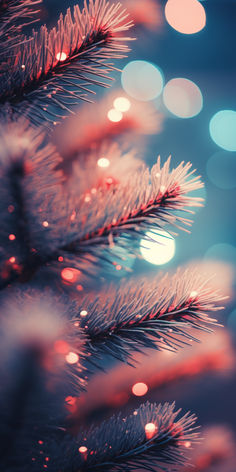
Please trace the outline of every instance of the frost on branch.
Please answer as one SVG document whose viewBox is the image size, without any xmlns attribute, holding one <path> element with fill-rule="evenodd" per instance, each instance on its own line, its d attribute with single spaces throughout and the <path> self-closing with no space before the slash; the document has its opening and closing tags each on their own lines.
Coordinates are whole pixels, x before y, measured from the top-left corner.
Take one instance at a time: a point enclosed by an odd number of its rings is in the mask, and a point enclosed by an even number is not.
<svg viewBox="0 0 236 472">
<path fill-rule="evenodd" d="M 136 254 L 137 245 L 147 230 L 161 228 L 166 225 L 184 229 L 192 223 L 179 212 L 191 213 L 190 207 L 200 205 L 202 200 L 187 194 L 202 186 L 200 178 L 192 176 L 191 165 L 181 163 L 176 169 L 170 170 L 170 159 L 161 167 L 160 158 L 150 171 L 144 166 L 140 168 L 114 190 L 112 185 L 105 193 L 103 187 L 93 194 L 92 190 L 85 194 L 78 189 L 78 195 L 63 184 L 61 173 L 54 168 L 60 164 L 60 159 L 53 147 L 44 145 L 44 137 L 29 129 L 24 124 L 10 125 L 0 129 L 1 159 L 1 195 L 0 210 L 2 222 L 0 236 L 2 250 L 1 257 L 1 286 L 3 287 L 18 278 L 22 281 L 29 280 L 42 267 L 48 266 L 60 272 L 66 266 L 84 271 L 84 263 L 89 260 L 87 271 L 94 272 L 98 260 L 105 259 L 114 244 L 128 248 L 131 254 Z M 130 247 L 130 236 L 133 240 L 133 247 Z"/>
<path fill-rule="evenodd" d="M 193 330 L 211 331 L 207 325 L 216 325 L 216 320 L 209 317 L 209 313 L 223 309 L 219 304 L 223 299 L 219 292 L 210 285 L 208 280 L 192 271 L 179 269 L 174 275 L 158 276 L 154 280 L 144 279 L 121 283 L 119 287 L 111 285 L 100 291 L 98 295 L 91 294 L 79 299 L 72 304 L 71 316 L 80 321 L 80 326 L 85 329 L 87 336 L 87 348 L 94 356 L 106 353 L 125 362 L 127 359 L 132 362 L 134 351 L 141 351 L 146 348 L 175 350 L 197 340 L 193 335 Z"/>
<path fill-rule="evenodd" d="M 24 115 L 30 118 L 35 125 L 46 120 L 51 123 L 57 122 L 61 115 L 65 115 L 71 112 L 71 107 L 77 103 L 79 99 L 85 99 L 90 92 L 88 86 L 93 85 L 107 86 L 110 72 L 115 68 L 109 61 L 114 58 L 123 58 L 129 48 L 123 43 L 128 39 L 121 34 L 130 28 L 132 23 L 126 19 L 128 15 L 119 2 L 112 5 L 105 0 L 85 0 L 83 11 L 76 4 L 72 13 L 69 8 L 64 18 L 61 14 L 56 27 L 49 31 L 46 26 L 42 26 L 38 32 L 33 31 L 32 37 L 22 44 L 15 46 L 13 53 L 15 60 L 10 70 L 3 70 L 0 81 L 0 104 L 8 104 L 10 110 L 21 115 L 24 108 Z"/>
<path fill-rule="evenodd" d="M 2 62 L 3 59 L 7 60 L 7 54 L 11 53 L 11 48 L 16 45 L 18 40 L 24 40 L 24 37 L 22 35 L 22 29 L 23 27 L 32 23 L 35 21 L 35 15 L 39 12 L 35 9 L 43 0 L 0 0 L 0 57 Z"/>
<path fill-rule="evenodd" d="M 148 471 L 153 471 L 155 466 L 159 466 L 158 470 L 169 471 L 177 470 L 177 465 L 183 465 L 186 461 L 185 453 L 187 448 L 199 438 L 195 428 L 196 417 L 188 412 L 178 419 L 181 410 L 175 411 L 175 404 L 151 404 L 147 402 L 141 406 L 128 417 L 124 418 L 121 413 L 104 422 L 100 426 L 91 428 L 78 434 L 76 438 L 66 437 L 61 445 L 62 454 L 58 459 L 58 465 L 64 470 L 73 472 L 96 471 L 134 471 L 138 468 L 144 468 Z"/>
</svg>

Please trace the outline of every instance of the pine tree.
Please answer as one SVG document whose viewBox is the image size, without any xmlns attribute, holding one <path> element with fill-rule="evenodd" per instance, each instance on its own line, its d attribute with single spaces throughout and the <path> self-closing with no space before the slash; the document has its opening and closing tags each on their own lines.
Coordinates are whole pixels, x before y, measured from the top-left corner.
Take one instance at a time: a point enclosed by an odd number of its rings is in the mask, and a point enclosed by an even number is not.
<svg viewBox="0 0 236 472">
<path fill-rule="evenodd" d="M 60 18 L 56 27 L 50 30 L 45 25 L 27 37 L 22 28 L 35 20 L 39 1 L 21 0 L 2 1 L 0 5 L 0 42 L 1 46 L 0 87 L 0 154 L 1 198 L 0 261 L 1 310 L 0 333 L 0 454 L 2 471 L 48 471 L 54 472 L 113 471 L 135 471 L 139 466 L 151 472 L 156 464 L 162 470 L 176 470 L 177 466 L 185 464 L 185 449 L 199 438 L 194 415 L 188 412 L 181 416 L 174 404 L 144 404 L 124 418 L 122 412 L 99 424 L 86 424 L 71 412 L 94 370 L 106 367 L 105 356 L 133 364 L 133 354 L 146 348 L 175 350 L 194 341 L 193 330 L 209 331 L 216 322 L 208 314 L 219 309 L 221 297 L 197 271 L 180 269 L 174 274 L 138 279 L 132 276 L 116 285 L 105 278 L 103 267 L 112 264 L 119 270 L 125 263 L 117 248 L 137 258 L 140 239 L 148 240 L 147 230 L 188 229 L 192 222 L 188 217 L 192 207 L 201 205 L 201 200 L 191 194 L 203 185 L 199 177 L 195 175 L 190 163 L 183 163 L 171 170 L 170 158 L 162 166 L 160 157 L 150 171 L 133 153 L 113 144 L 114 129 L 106 132 L 100 126 L 94 149 L 88 141 L 72 148 L 72 173 L 65 172 L 66 156 L 61 157 L 53 144 L 55 127 L 67 114 L 72 114 L 79 100 L 89 101 L 94 86 L 108 87 L 111 79 L 110 74 L 115 68 L 111 60 L 122 58 L 128 51 L 126 33 L 132 25 L 127 13 L 119 3 L 111 4 L 106 0 L 85 0 L 82 11 L 77 5 Z M 111 159 L 112 178 L 98 168 L 95 162 L 102 148 Z M 128 119 L 126 124 L 128 133 L 134 130 Z"/>
</svg>

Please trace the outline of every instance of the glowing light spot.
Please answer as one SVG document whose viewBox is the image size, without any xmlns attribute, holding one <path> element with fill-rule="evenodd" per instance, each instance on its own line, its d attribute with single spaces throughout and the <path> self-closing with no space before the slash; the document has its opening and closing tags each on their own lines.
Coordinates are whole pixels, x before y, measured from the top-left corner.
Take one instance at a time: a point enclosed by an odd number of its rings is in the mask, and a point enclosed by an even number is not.
<svg viewBox="0 0 236 472">
<path fill-rule="evenodd" d="M 79 449 L 79 452 L 82 453 L 86 453 L 87 451 L 87 447 L 83 446 L 82 445 Z"/>
<path fill-rule="evenodd" d="M 42 225 L 45 227 L 48 227 L 49 225 L 50 224 L 46 221 L 43 221 Z"/>
<path fill-rule="evenodd" d="M 123 113 L 128 111 L 130 109 L 131 105 L 131 103 L 129 99 L 125 97 L 118 97 L 114 100 L 113 104 L 115 109 Z"/>
<path fill-rule="evenodd" d="M 70 352 L 66 355 L 66 359 L 67 363 L 72 364 L 74 364 L 78 362 L 79 361 L 79 357 L 76 353 L 72 352 Z"/>
<path fill-rule="evenodd" d="M 184 444 L 185 449 L 186 448 L 190 448 L 191 446 L 191 442 L 189 441 L 185 441 Z"/>
<path fill-rule="evenodd" d="M 59 52 L 58 54 L 57 52 L 56 59 L 61 62 L 62 62 L 66 60 L 67 58 L 67 54 L 64 52 Z"/>
<path fill-rule="evenodd" d="M 76 402 L 76 397 L 68 396 L 65 398 L 65 402 L 70 405 L 74 405 Z"/>
<path fill-rule="evenodd" d="M 190 118 L 195 116 L 199 114 L 202 109 L 203 105 L 203 99 L 202 94 L 199 88 L 195 83 L 190 80 L 183 78 L 173 78 L 165 85 L 163 93 L 163 100 L 166 107 L 170 112 L 178 117 L 183 118 Z"/>
<path fill-rule="evenodd" d="M 9 234 L 9 240 L 12 241 L 16 239 L 16 236 L 13 234 Z"/>
<path fill-rule="evenodd" d="M 63 262 L 64 258 L 61 256 L 59 256 L 58 259 L 59 262 Z"/>
<path fill-rule="evenodd" d="M 76 286 L 77 291 L 78 290 L 79 291 L 83 291 L 83 286 L 79 284 Z"/>
<path fill-rule="evenodd" d="M 174 256 L 175 252 L 175 240 L 170 234 L 163 230 L 155 230 L 146 232 L 146 237 L 151 239 L 142 239 L 140 243 L 140 251 L 144 259 L 152 264 L 156 265 L 160 265 L 168 263 Z"/>
<path fill-rule="evenodd" d="M 197 298 L 195 297 L 199 294 L 198 293 L 197 291 L 192 291 L 190 294 L 190 298 Z"/>
<path fill-rule="evenodd" d="M 148 440 L 152 438 L 155 434 L 157 430 L 157 428 L 155 424 L 153 423 L 149 423 L 145 425 L 145 431 L 146 437 Z"/>
<path fill-rule="evenodd" d="M 142 61 L 138 60 L 129 62 L 125 67 L 122 72 L 121 80 L 123 88 L 127 94 L 136 99 L 143 101 L 147 101 L 152 100 L 157 97 L 162 93 L 164 80 L 162 71 L 156 66 L 146 61 Z"/>
<path fill-rule="evenodd" d="M 87 196 L 86 194 L 84 200 L 87 204 L 88 203 L 91 201 L 91 197 L 88 193 Z"/>
<path fill-rule="evenodd" d="M 44 441 L 40 440 L 39 439 L 38 444 L 42 445 L 44 443 L 42 442 Z"/>
<path fill-rule="evenodd" d="M 9 213 L 15 212 L 14 211 L 15 207 L 13 205 L 9 205 L 8 208 Z"/>
<path fill-rule="evenodd" d="M 185 34 L 194 34 L 200 31 L 205 27 L 206 23 L 206 15 L 205 10 L 203 6 L 198 0 L 168 0 L 165 7 L 165 13 L 166 19 L 170 26 L 179 32 Z"/>
<path fill-rule="evenodd" d="M 85 317 L 87 316 L 88 312 L 86 310 L 82 310 L 80 313 L 80 316 Z"/>
<path fill-rule="evenodd" d="M 117 266 L 116 264 L 116 270 L 118 270 L 118 271 L 122 269 L 122 266 L 118 264 Z"/>
<path fill-rule="evenodd" d="M 236 154 L 231 152 L 225 151 L 219 151 L 209 158 L 206 166 L 207 174 L 211 182 L 216 186 L 222 189 L 227 190 L 231 189 L 236 188 L 236 181 L 235 177 L 236 173 Z"/>
<path fill-rule="evenodd" d="M 220 147 L 228 151 L 236 151 L 236 111 L 230 110 L 221 110 L 214 115 L 210 121 L 209 129 L 210 131 L 210 135 L 213 141 Z"/>
<path fill-rule="evenodd" d="M 9 258 L 9 262 L 11 263 L 15 263 L 16 259 L 14 256 L 13 256 Z"/>
<path fill-rule="evenodd" d="M 56 340 L 54 344 L 54 349 L 56 353 L 61 354 L 67 354 L 69 350 L 69 345 L 63 340 Z"/>
<path fill-rule="evenodd" d="M 102 168 L 105 168 L 109 167 L 110 163 L 109 159 L 105 158 L 99 158 L 97 162 L 97 165 Z"/>
<path fill-rule="evenodd" d="M 72 283 L 75 283 L 77 280 L 80 274 L 80 271 L 76 269 L 70 268 L 63 268 L 61 272 L 61 277 L 64 281 Z"/>
<path fill-rule="evenodd" d="M 107 114 L 108 119 L 113 122 L 118 122 L 122 120 L 123 116 L 123 115 L 120 111 L 115 109 L 115 108 L 111 109 L 110 109 Z"/>
<path fill-rule="evenodd" d="M 24 71 L 25 68 L 25 65 L 23 64 L 22 63 L 21 67 Z"/>
<path fill-rule="evenodd" d="M 145 395 L 148 391 L 148 387 L 145 383 L 141 382 L 137 382 L 139 383 L 134 384 L 132 388 L 132 393 L 136 396 L 141 396 Z"/>
</svg>

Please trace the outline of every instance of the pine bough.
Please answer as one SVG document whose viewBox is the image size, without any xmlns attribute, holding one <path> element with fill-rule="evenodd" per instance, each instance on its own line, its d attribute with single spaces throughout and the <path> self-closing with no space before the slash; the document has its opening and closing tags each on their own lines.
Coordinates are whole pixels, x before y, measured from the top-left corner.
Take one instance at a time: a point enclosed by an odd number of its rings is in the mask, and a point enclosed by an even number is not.
<svg viewBox="0 0 236 472">
<path fill-rule="evenodd" d="M 119 287 L 111 285 L 81 296 L 70 287 L 68 276 L 65 283 L 65 271 L 90 280 L 99 280 L 99 267 L 108 262 L 113 263 L 113 247 L 125 248 L 132 256 L 136 257 L 141 237 L 147 239 L 146 230 L 188 229 L 192 222 L 188 217 L 194 207 L 202 204 L 201 199 L 192 196 L 192 192 L 204 185 L 188 164 L 182 163 L 171 171 L 169 158 L 162 166 L 159 158 L 151 171 L 132 154 L 121 157 L 119 152 L 114 153 L 111 144 L 108 150 L 112 156 L 112 177 L 108 185 L 104 184 L 105 177 L 95 171 L 85 187 L 83 181 L 96 163 L 92 152 L 84 162 L 76 163 L 78 180 L 65 178 L 61 157 L 38 125 L 55 123 L 75 105 L 79 98 L 86 99 L 90 85 L 107 85 L 103 80 L 114 67 L 110 59 L 123 57 L 128 50 L 123 35 L 132 25 L 120 4 L 111 4 L 105 0 L 88 0 L 82 10 L 78 6 L 59 19 L 57 27 L 49 31 L 43 26 L 28 38 L 22 35 L 22 26 L 30 21 L 38 1 L 0 1 L 0 40 L 4 45 L 2 54 L 0 86 L 1 119 L 0 128 L 0 212 L 1 216 L 0 239 L 0 278 L 1 300 L 0 345 L 0 452 L 2 469 L 13 472 L 38 471 L 45 469 L 57 472 L 121 470 L 134 471 L 139 466 L 148 470 L 174 470 L 185 461 L 184 450 L 197 439 L 195 416 L 188 413 L 178 420 L 174 405 L 145 404 L 126 419 L 120 414 L 101 424 L 85 430 L 79 423 L 75 431 L 71 431 L 67 408 L 86 386 L 86 380 L 102 356 L 108 355 L 125 362 L 133 363 L 133 353 L 147 348 L 174 350 L 194 340 L 188 329 L 206 330 L 217 322 L 208 313 L 218 310 L 221 296 L 196 274 L 179 270 L 176 274 L 121 283 Z M 125 169 L 117 174 L 122 158 L 126 160 Z M 12 38 L 17 31 L 17 42 Z"/>
</svg>

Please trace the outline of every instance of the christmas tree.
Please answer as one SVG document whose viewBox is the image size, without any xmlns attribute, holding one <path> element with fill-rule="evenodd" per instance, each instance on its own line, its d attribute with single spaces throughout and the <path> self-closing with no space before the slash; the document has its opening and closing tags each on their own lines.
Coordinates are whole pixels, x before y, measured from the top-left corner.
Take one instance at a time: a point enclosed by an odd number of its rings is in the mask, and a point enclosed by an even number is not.
<svg viewBox="0 0 236 472">
<path fill-rule="evenodd" d="M 124 418 L 122 412 L 96 425 L 77 413 L 77 403 L 89 379 L 97 369 L 109 369 L 106 357 L 130 364 L 134 363 L 134 353 L 147 348 L 174 351 L 195 340 L 193 331 L 209 331 L 216 322 L 208 313 L 218 310 L 221 296 L 196 269 L 178 269 L 176 273 L 139 279 L 129 276 L 117 284 L 109 281 L 109 265 L 127 271 L 125 254 L 138 258 L 140 244 L 152 241 L 149 231 L 162 234 L 163 229 L 188 229 L 192 222 L 188 217 L 194 206 L 201 205 L 201 200 L 191 194 L 204 185 L 188 164 L 181 163 L 172 170 L 170 159 L 161 165 L 160 157 L 150 170 L 136 156 L 135 152 L 113 144 L 114 135 L 137 131 L 144 126 L 157 132 L 161 117 L 150 127 L 147 120 L 135 120 L 135 112 L 119 131 L 88 118 L 84 109 L 74 119 L 84 131 L 65 147 L 61 157 L 53 143 L 58 139 L 56 128 L 62 119 L 72 112 L 80 100 L 90 101 L 94 86 L 108 87 L 114 66 L 111 60 L 122 58 L 128 51 L 126 35 L 133 23 L 121 4 L 100 0 L 86 0 L 82 9 L 77 5 L 58 20 L 57 26 L 49 30 L 44 26 L 25 37 L 23 28 L 36 20 L 40 1 L 20 0 L 1 0 L 0 5 L 0 35 L 1 53 L 0 100 L 1 104 L 0 149 L 1 182 L 0 281 L 1 286 L 0 435 L 1 464 L 4 471 L 89 471 L 153 469 L 155 464 L 160 470 L 174 470 L 186 462 L 185 452 L 199 437 L 195 415 L 188 412 L 182 415 L 174 404 L 144 404 Z"/>
</svg>

